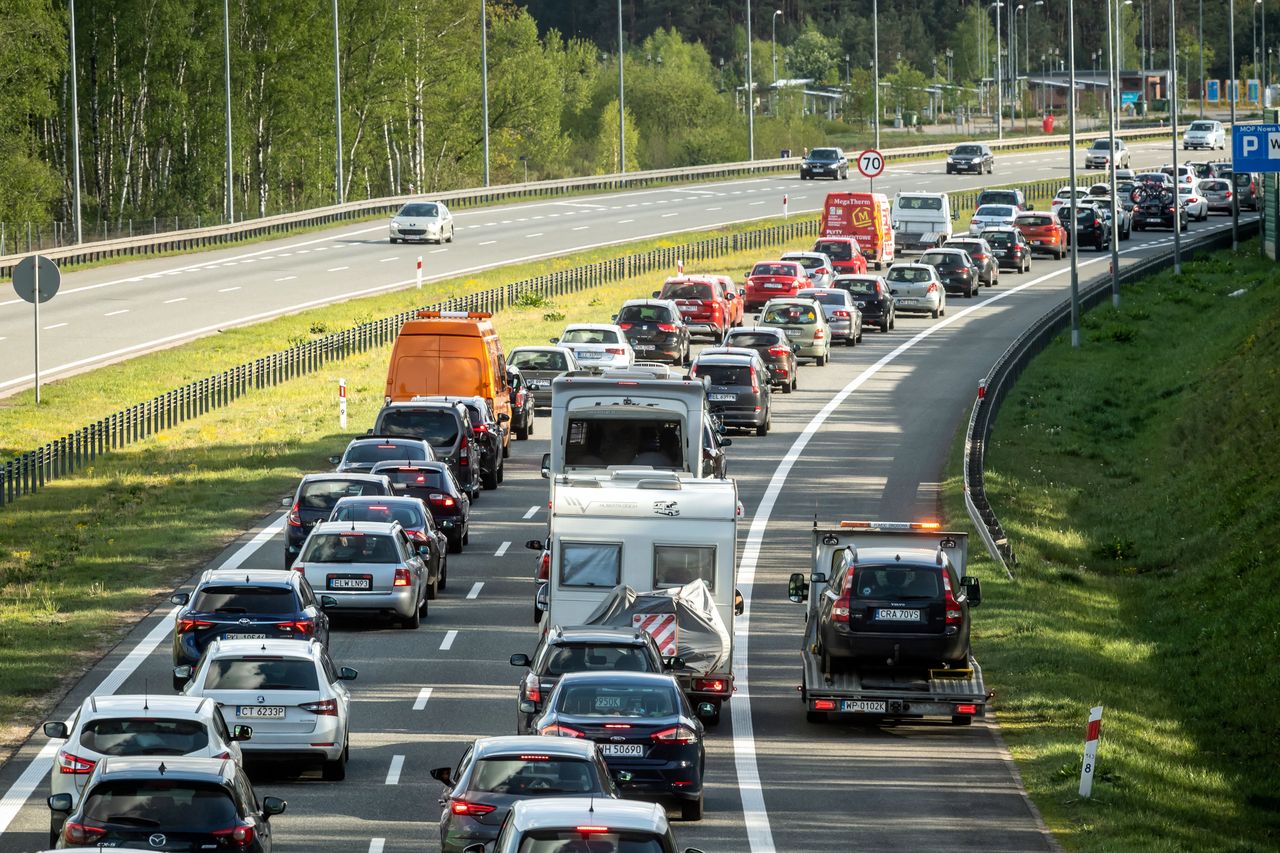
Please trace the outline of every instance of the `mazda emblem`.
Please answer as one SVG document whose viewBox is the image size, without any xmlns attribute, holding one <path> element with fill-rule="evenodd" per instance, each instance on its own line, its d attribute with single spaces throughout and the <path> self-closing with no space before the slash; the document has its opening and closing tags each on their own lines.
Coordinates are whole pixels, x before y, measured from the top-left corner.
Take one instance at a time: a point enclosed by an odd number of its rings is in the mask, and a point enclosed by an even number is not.
<svg viewBox="0 0 1280 853">
<path fill-rule="evenodd" d="M 166 843 L 167 839 L 165 835 L 160 833 L 157 833 L 150 835 L 148 841 L 151 846 L 157 848 L 163 847 Z"/>
</svg>

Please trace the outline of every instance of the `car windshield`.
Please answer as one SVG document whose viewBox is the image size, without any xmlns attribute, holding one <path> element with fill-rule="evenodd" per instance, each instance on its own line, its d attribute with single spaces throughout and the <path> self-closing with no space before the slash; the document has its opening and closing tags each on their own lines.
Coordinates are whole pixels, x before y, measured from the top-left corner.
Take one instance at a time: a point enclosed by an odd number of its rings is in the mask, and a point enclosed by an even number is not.
<svg viewBox="0 0 1280 853">
<path fill-rule="evenodd" d="M 661 294 L 662 299 L 679 299 L 709 301 L 716 297 L 713 288 L 710 284 L 690 283 L 683 283 L 679 284 L 669 284 L 665 286 Z"/>
<path fill-rule="evenodd" d="M 875 280 L 847 278 L 837 278 L 833 284 L 834 287 L 845 290 L 852 294 L 857 295 L 872 296 L 877 295 L 877 289 Z"/>
<path fill-rule="evenodd" d="M 340 498 L 348 496 L 377 495 L 384 491 L 386 487 L 376 482 L 364 481 L 321 480 L 308 483 L 303 486 L 299 498 L 300 508 L 310 509 L 331 510 Z"/>
<path fill-rule="evenodd" d="M 823 240 L 816 243 L 814 251 L 823 253 L 835 261 L 847 261 L 852 259 L 853 255 L 852 246 L 850 242 L 841 240 Z"/>
<path fill-rule="evenodd" d="M 477 763 L 468 786 L 469 791 L 526 797 L 547 796 L 601 792 L 591 762 L 582 759 L 542 754 L 522 754 L 481 759 Z"/>
<path fill-rule="evenodd" d="M 566 329 L 560 341 L 567 343 L 590 344 L 618 343 L 618 334 L 614 330 L 606 329 Z"/>
<path fill-rule="evenodd" d="M 425 218 L 436 217 L 439 213 L 437 204 L 432 203 L 411 203 L 403 206 L 397 216 L 404 217 L 421 217 Z"/>
<path fill-rule="evenodd" d="M 293 589 L 287 587 L 219 586 L 206 586 L 197 592 L 192 606 L 193 610 L 209 613 L 275 614 L 292 612 L 298 609 L 297 597 Z"/>
<path fill-rule="evenodd" d="M 1123 196 L 1131 194 L 1135 186 L 1134 182 L 1130 181 L 1126 181 L 1118 184 L 1117 187 L 1117 192 L 1118 196 Z"/>
<path fill-rule="evenodd" d="M 656 671 L 650 657 L 642 647 L 631 645 L 626 646 L 581 644 L 565 644 L 552 647 L 548 651 L 542 673 L 554 677 L 577 672 L 613 672 L 617 671 L 648 672 Z"/>
<path fill-rule="evenodd" d="M 524 350 L 513 353 L 509 359 L 509 363 L 524 371 L 568 371 L 568 364 L 564 352 L 548 351 Z"/>
<path fill-rule="evenodd" d="M 928 210 L 939 211 L 942 209 L 943 201 L 941 197 L 931 196 L 902 196 L 897 199 L 895 203 L 901 210 Z"/>
<path fill-rule="evenodd" d="M 204 685 L 204 689 L 235 690 L 292 690 L 315 691 L 320 688 L 315 664 L 311 660 L 264 657 L 217 659 L 210 662 Z"/>
<path fill-rule="evenodd" d="M 1010 218 L 1014 215 L 1015 211 L 1012 206 L 1002 205 L 984 205 L 976 211 L 975 216 L 991 218 Z"/>
<path fill-rule="evenodd" d="M 1198 121 L 1192 123 L 1189 129 L 1190 131 L 1199 132 L 1208 132 L 1214 129 L 1213 124 L 1209 122 Z"/>
<path fill-rule="evenodd" d="M 399 555 L 394 543 L 389 536 L 359 532 L 336 532 L 332 533 L 314 533 L 309 537 L 300 560 L 305 563 L 399 563 Z"/>
<path fill-rule="evenodd" d="M 814 309 L 805 305 L 785 304 L 770 307 L 763 313 L 762 322 L 792 325 L 812 325 L 817 323 L 817 316 Z"/>
<path fill-rule="evenodd" d="M 941 594 L 941 574 L 937 568 L 917 568 L 900 564 L 859 566 L 855 572 L 850 587 L 854 598 L 888 600 L 937 599 Z"/>
<path fill-rule="evenodd" d="M 789 259 L 798 263 L 808 271 L 811 271 L 823 267 L 824 263 L 822 259 L 810 256 L 797 256 Z"/>
<path fill-rule="evenodd" d="M 777 334 L 754 332 L 732 332 L 726 339 L 724 346 L 752 348 L 768 348 L 781 342 Z"/>
<path fill-rule="evenodd" d="M 240 821 L 236 806 L 229 792 L 216 784 L 182 780 L 147 779 L 143 780 L 110 780 L 95 786 L 86 799 L 81 816 L 87 822 L 135 828 L 163 828 L 171 831 L 180 829 L 184 833 L 214 831 L 237 825 Z"/>
<path fill-rule="evenodd" d="M 344 464 L 372 464 L 380 461 L 397 459 L 424 460 L 428 459 L 425 447 L 419 443 L 385 443 L 366 442 L 355 444 L 348 448 L 344 460 Z"/>
<path fill-rule="evenodd" d="M 816 148 L 809 154 L 809 159 L 815 161 L 822 161 L 827 162 L 839 159 L 839 150 L 831 148 Z"/>
<path fill-rule="evenodd" d="M 434 446 L 452 446 L 458 437 L 458 420 L 456 414 L 447 409 L 392 409 L 382 413 L 377 426 L 377 431 L 384 434 L 422 439 Z"/>
<path fill-rule="evenodd" d="M 712 385 L 721 386 L 751 386 L 751 367 L 744 365 L 732 365 L 699 363 L 695 365 L 697 378 L 707 378 Z"/>
<path fill-rule="evenodd" d="M 887 278 L 892 281 L 909 282 L 924 282 L 931 281 L 933 278 L 929 270 L 917 268 L 898 268 L 889 270 Z"/>
<path fill-rule="evenodd" d="M 1110 147 L 1107 139 L 1099 139 L 1094 141 L 1091 147 L 1094 150 L 1100 150 L 1105 151 Z M 1122 140 L 1116 140 L 1115 148 L 1119 149 L 1122 144 Z"/>
<path fill-rule="evenodd" d="M 619 312 L 617 319 L 619 323 L 672 323 L 671 310 L 665 306 L 649 305 L 630 305 L 622 308 Z"/>
<path fill-rule="evenodd" d="M 1017 218 L 1016 224 L 1020 226 L 1033 227 L 1044 227 L 1052 225 L 1053 221 L 1051 217 L 1047 215 L 1034 215 L 1032 216 L 1021 216 Z"/>
<path fill-rule="evenodd" d="M 521 836 L 517 853 L 662 853 L 667 849 L 659 837 L 650 833 L 628 832 L 594 831 L 587 835 L 576 829 L 560 829 L 556 830 L 530 830 Z"/>
<path fill-rule="evenodd" d="M 163 755 L 185 755 L 205 749 L 210 742 L 207 727 L 200 720 L 144 718 L 95 719 L 86 722 L 80 734 L 80 743 L 85 749 L 109 756 Z"/>
<path fill-rule="evenodd" d="M 960 145 L 954 149 L 953 153 L 957 155 L 979 155 L 983 152 L 979 145 Z"/>
<path fill-rule="evenodd" d="M 387 476 L 398 491 L 410 488 L 440 490 L 447 490 L 443 471 L 436 469 L 413 468 L 405 470 L 390 468 L 378 471 L 378 473 Z"/>
<path fill-rule="evenodd" d="M 759 263 L 754 266 L 751 273 L 752 276 L 770 276 L 793 277 L 800 275 L 800 271 L 798 265 L 791 263 Z"/>
<path fill-rule="evenodd" d="M 674 687 L 662 684 L 631 684 L 613 680 L 593 683 L 562 685 L 556 710 L 564 714 L 576 716 L 633 717 L 642 718 L 670 717 L 678 713 L 679 705 Z"/>
</svg>

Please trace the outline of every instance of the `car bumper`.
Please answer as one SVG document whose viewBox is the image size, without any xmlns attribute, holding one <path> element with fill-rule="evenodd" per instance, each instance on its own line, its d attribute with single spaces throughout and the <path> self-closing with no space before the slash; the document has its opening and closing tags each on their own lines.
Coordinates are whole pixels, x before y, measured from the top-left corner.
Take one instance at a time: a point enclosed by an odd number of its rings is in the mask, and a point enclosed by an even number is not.
<svg viewBox="0 0 1280 853">
<path fill-rule="evenodd" d="M 966 171 L 981 172 L 983 168 L 983 164 L 981 161 L 975 162 L 956 163 L 948 161 L 947 167 L 954 171 Z"/>
<path fill-rule="evenodd" d="M 280 761 L 308 760 L 317 761 L 335 761 L 342 755 L 345 733 L 343 727 L 336 717 L 317 717 L 317 726 L 312 732 L 288 733 L 260 733 L 260 727 L 255 728 L 252 740 L 241 743 L 241 750 L 247 760 Z M 228 720 L 228 726 L 237 723 L 232 712 Z M 249 725 L 253 721 L 243 721 Z"/>
<path fill-rule="evenodd" d="M 1044 240 L 1037 242 L 1035 238 L 1029 238 L 1028 242 L 1030 243 L 1032 253 L 1056 254 L 1066 245 L 1050 240 Z"/>
<path fill-rule="evenodd" d="M 711 414 L 720 419 L 721 423 L 728 427 L 758 426 L 764 423 L 765 412 L 762 406 L 759 410 L 746 408 L 726 409 L 717 409 L 713 406 L 709 410 Z"/>
<path fill-rule="evenodd" d="M 836 168 L 822 167 L 812 167 L 810 168 L 802 168 L 801 173 L 802 177 L 827 177 L 838 178 L 840 170 Z"/>
<path fill-rule="evenodd" d="M 963 294 L 969 292 L 972 286 L 967 278 L 957 278 L 955 279 L 948 279 L 943 282 L 944 288 L 947 293 Z"/>
<path fill-rule="evenodd" d="M 965 653 L 965 634 L 951 626 L 952 634 L 944 634 L 853 632 L 841 631 L 825 624 L 820 631 L 823 648 L 832 658 L 883 661 L 916 662 L 931 663 L 957 659 Z"/>
<path fill-rule="evenodd" d="M 340 591 L 318 588 L 316 593 L 333 597 L 337 602 L 337 606 L 329 608 L 328 612 L 334 613 L 351 612 L 391 612 L 406 618 L 411 618 L 418 607 L 421 592 L 414 587 L 397 587 L 393 592 L 354 592 Z"/>
<path fill-rule="evenodd" d="M 609 770 L 624 797 L 658 797 L 673 796 L 680 799 L 696 800 L 702 793 L 703 782 L 700 767 L 701 759 L 692 748 L 680 759 L 665 762 L 645 760 L 641 761 L 625 761 L 605 759 Z M 632 774 L 630 780 L 625 782 L 619 780 L 619 774 L 624 772 Z"/>
<path fill-rule="evenodd" d="M 632 344 L 636 359 L 642 361 L 662 361 L 674 363 L 682 360 L 684 352 L 673 344 L 650 345 L 646 344 Z"/>
<path fill-rule="evenodd" d="M 501 830 L 501 821 L 492 826 L 482 825 L 472 818 L 451 815 L 441 832 L 441 853 L 462 853 L 469 845 L 484 844 L 488 850 Z"/>
<path fill-rule="evenodd" d="M 1019 268 L 1026 260 L 1026 256 L 1020 257 L 998 257 L 998 266 L 1002 269 L 1008 268 L 1013 269 Z M 1082 242 L 1089 242 L 1082 237 Z"/>
<path fill-rule="evenodd" d="M 833 339 L 849 339 L 853 334 L 853 325 L 851 320 L 837 320 L 828 322 L 831 333 Z"/>
<path fill-rule="evenodd" d="M 921 299 L 918 301 L 907 301 L 911 298 L 899 298 L 895 308 L 898 313 L 930 313 L 940 309 L 940 300 L 931 300 Z"/>
</svg>

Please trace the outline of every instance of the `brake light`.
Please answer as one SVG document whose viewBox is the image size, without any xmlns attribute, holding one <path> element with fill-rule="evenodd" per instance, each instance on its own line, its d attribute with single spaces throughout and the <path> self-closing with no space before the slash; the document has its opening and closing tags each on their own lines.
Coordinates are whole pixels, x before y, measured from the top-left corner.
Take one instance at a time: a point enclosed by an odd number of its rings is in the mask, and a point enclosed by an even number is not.
<svg viewBox="0 0 1280 853">
<path fill-rule="evenodd" d="M 541 687 L 540 682 L 536 674 L 531 672 L 526 675 L 525 689 L 526 699 L 535 703 L 541 703 Z"/>
<path fill-rule="evenodd" d="M 956 600 L 953 594 L 948 573 L 944 571 L 942 577 L 945 597 L 946 619 L 946 625 L 952 625 L 961 624 L 963 617 L 963 612 L 959 604 Z"/>
<path fill-rule="evenodd" d="M 176 627 L 177 633 L 185 633 L 200 628 L 212 627 L 214 623 L 210 621 L 187 618 L 181 618 L 177 620 Z"/>
<path fill-rule="evenodd" d="M 1226 198 L 1229 199 L 1233 197 L 1233 195 L 1231 191 L 1227 191 L 1226 194 Z"/>
<path fill-rule="evenodd" d="M 696 363 L 691 365 L 689 369 L 689 376 L 693 377 L 697 376 L 697 367 Z"/>
<path fill-rule="evenodd" d="M 937 292 L 938 289 L 936 283 L 931 282 L 928 287 L 926 293 L 932 293 Z"/>
<path fill-rule="evenodd" d="M 519 407 L 523 407 L 525 403 L 526 397 L 526 392 L 522 390 L 517 392 L 516 399 L 516 405 Z"/>
<path fill-rule="evenodd" d="M 485 815 L 494 811 L 497 806 L 471 802 L 459 799 L 452 799 L 450 802 L 450 809 L 452 813 L 456 815 L 477 816 Z"/>
<path fill-rule="evenodd" d="M 312 620 L 296 620 L 280 623 L 278 627 L 283 631 L 289 632 L 294 635 L 311 636 L 314 632 L 315 626 Z"/>
<path fill-rule="evenodd" d="M 326 699 L 313 702 L 300 704 L 299 707 L 303 710 L 307 711 L 319 716 L 337 716 L 337 703 L 336 699 Z"/>
<path fill-rule="evenodd" d="M 445 494 L 437 493 L 433 493 L 429 495 L 428 501 L 431 505 L 448 508 L 454 506 L 456 502 L 453 497 Z"/>
<path fill-rule="evenodd" d="M 847 318 L 851 317 L 851 312 L 844 310 L 838 309 L 833 312 L 833 316 L 837 318 Z"/>
<path fill-rule="evenodd" d="M 787 347 L 779 344 L 769 348 L 768 352 L 772 355 L 783 356 L 790 354 L 791 350 Z"/>
<path fill-rule="evenodd" d="M 305 577 L 305 566 L 300 563 L 295 563 L 292 568 L 293 570 L 298 572 Z"/>
<path fill-rule="evenodd" d="M 485 434 L 487 435 L 490 431 L 490 427 L 486 424 L 481 424 L 473 426 L 473 432 L 480 434 Z"/>
<path fill-rule="evenodd" d="M 224 751 L 219 753 L 212 756 L 212 758 L 225 760 L 226 759 L 230 759 L 232 756 L 229 751 Z"/>
<path fill-rule="evenodd" d="M 814 710 L 823 711 L 830 711 L 835 710 L 835 704 L 834 700 L 828 700 L 818 699 L 814 701 L 813 706 Z"/>
<path fill-rule="evenodd" d="M 539 735 L 579 738 L 585 737 L 584 733 L 574 728 L 558 724 L 552 724 L 540 730 Z"/>
<path fill-rule="evenodd" d="M 980 261 L 984 261 L 988 259 L 988 255 L 984 253 L 975 253 L 972 257 L 976 260 Z"/>
<path fill-rule="evenodd" d="M 651 736 L 651 740 L 656 743 L 677 744 L 683 745 L 697 742 L 697 733 L 692 729 L 683 725 L 656 731 Z"/>
<path fill-rule="evenodd" d="M 822 329 L 819 328 L 814 330 L 813 338 L 816 340 L 826 337 Z"/>
<path fill-rule="evenodd" d="M 395 587 L 406 587 L 411 585 L 412 581 L 411 574 L 407 568 L 397 568 L 395 571 L 393 585 Z"/>
<path fill-rule="evenodd" d="M 469 438 L 464 434 L 461 439 L 459 450 L 459 466 L 468 466 L 470 459 Z"/>
<path fill-rule="evenodd" d="M 106 828 L 88 826 L 79 822 L 68 821 L 63 828 L 63 838 L 68 845 L 81 846 L 95 843 L 100 838 L 106 834 Z"/>
<path fill-rule="evenodd" d="M 657 326 L 658 330 L 665 333 L 672 333 L 677 331 L 678 327 L 674 324 L 660 323 Z"/>
<path fill-rule="evenodd" d="M 729 684 L 726 680 L 714 678 L 695 678 L 693 681 L 693 690 L 699 692 L 723 693 L 728 692 Z"/>
<path fill-rule="evenodd" d="M 753 394 L 759 394 L 760 390 L 757 374 L 755 368 L 750 368 L 752 390 Z"/>
<path fill-rule="evenodd" d="M 210 834 L 216 837 L 229 839 L 235 847 L 247 847 L 253 843 L 255 839 L 255 831 L 252 826 L 245 824 L 241 824 L 230 828 L 217 830 L 213 830 Z"/>
<path fill-rule="evenodd" d="M 56 763 L 61 774 L 74 775 L 86 775 L 92 772 L 96 765 L 96 761 L 80 757 L 69 752 L 59 751 L 56 758 Z"/>
<path fill-rule="evenodd" d="M 584 834 L 599 833 L 604 833 L 610 831 L 609 827 L 594 825 L 582 825 L 574 827 L 576 831 Z"/>
<path fill-rule="evenodd" d="M 301 527 L 302 525 L 299 513 L 299 505 L 295 502 L 289 511 L 286 519 L 288 526 L 295 527 Z"/>
<path fill-rule="evenodd" d="M 425 531 L 422 531 L 414 529 L 406 529 L 405 532 L 408 537 L 418 542 L 428 542 Z"/>
<path fill-rule="evenodd" d="M 625 349 L 621 347 L 606 347 L 604 350 L 605 353 L 615 355 L 621 355 L 625 354 Z"/>
<path fill-rule="evenodd" d="M 815 270 L 815 275 L 825 275 L 829 272 L 825 267 L 821 267 Z"/>
<path fill-rule="evenodd" d="M 1101 220 L 1096 218 L 1095 218 L 1093 222 L 1093 227 L 1097 227 L 1101 225 Z"/>
<path fill-rule="evenodd" d="M 537 581 L 545 581 L 549 580 L 550 555 L 548 552 L 544 552 L 539 561 L 539 566 L 537 576 Z"/>
<path fill-rule="evenodd" d="M 618 327 L 623 330 L 629 330 L 633 324 L 629 323 L 618 323 Z"/>
<path fill-rule="evenodd" d="M 957 704 L 954 709 L 954 714 L 973 715 L 977 713 L 977 708 L 976 704 Z"/>
</svg>

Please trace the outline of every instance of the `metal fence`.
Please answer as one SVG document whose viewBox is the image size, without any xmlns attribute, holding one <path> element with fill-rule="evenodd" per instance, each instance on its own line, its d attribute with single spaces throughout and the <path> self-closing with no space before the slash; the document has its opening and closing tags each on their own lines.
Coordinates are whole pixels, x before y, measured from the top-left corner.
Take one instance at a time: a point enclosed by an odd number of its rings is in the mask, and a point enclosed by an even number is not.
<svg viewBox="0 0 1280 853">
<path fill-rule="evenodd" d="M 353 327 L 247 362 L 121 410 L 6 462 L 0 472 L 0 507 L 42 489 L 47 483 L 73 474 L 105 453 L 139 442 L 156 433 L 228 405 L 252 390 L 265 389 L 323 369 L 328 364 L 393 342 L 403 324 L 422 309 L 414 309 Z M 817 220 L 798 218 L 792 222 L 650 250 L 542 275 L 426 306 L 426 310 L 497 312 L 515 304 L 528 293 L 555 298 L 646 273 L 674 270 L 678 261 L 695 264 L 744 250 L 759 249 L 817 234 Z"/>
<path fill-rule="evenodd" d="M 981 390 L 972 410 L 966 434 L 963 467 L 964 498 L 967 511 L 988 550 L 1010 576 L 1018 561 L 1013 547 L 986 495 L 984 481 L 985 452 L 996 417 L 1006 397 L 1023 371 L 1070 323 L 1070 299 L 1054 307 L 1020 335 L 997 360 L 980 385 Z M 1143 259 L 1125 268 L 1119 276 L 1123 285 L 1173 266 L 1172 252 Z M 1231 234 L 1229 228 L 1189 240 L 1183 244 L 1184 261 L 1197 253 L 1217 250 L 1231 245 Z M 1111 291 L 1111 279 L 1108 273 L 1081 290 L 1080 300 L 1082 313 L 1108 300 Z M 1259 233 L 1259 221 L 1240 223 L 1240 237 L 1245 238 Z"/>
</svg>

